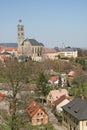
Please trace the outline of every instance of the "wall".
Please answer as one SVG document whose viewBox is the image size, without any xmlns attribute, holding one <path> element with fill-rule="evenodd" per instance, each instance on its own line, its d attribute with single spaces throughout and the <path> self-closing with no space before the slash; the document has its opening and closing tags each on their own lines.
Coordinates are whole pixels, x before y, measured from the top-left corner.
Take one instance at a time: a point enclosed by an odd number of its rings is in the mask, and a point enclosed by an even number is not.
<svg viewBox="0 0 87 130">
<path fill-rule="evenodd" d="M 47 124 L 48 122 L 48 117 L 46 113 L 40 109 L 39 109 L 37 113 L 33 116 L 31 124 L 32 123 L 34 125 Z"/>
</svg>

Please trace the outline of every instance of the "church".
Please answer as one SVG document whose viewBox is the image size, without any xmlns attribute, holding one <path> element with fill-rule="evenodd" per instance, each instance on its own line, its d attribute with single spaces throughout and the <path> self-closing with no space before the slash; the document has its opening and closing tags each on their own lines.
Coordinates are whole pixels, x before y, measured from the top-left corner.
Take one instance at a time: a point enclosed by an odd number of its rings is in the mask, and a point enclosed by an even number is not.
<svg viewBox="0 0 87 130">
<path fill-rule="evenodd" d="M 25 39 L 24 36 L 24 25 L 23 25 L 21 20 L 19 20 L 19 24 L 17 25 L 18 37 L 18 51 L 19 51 L 21 56 L 25 56 L 30 57 L 34 60 L 38 60 L 42 58 L 42 56 L 44 45 L 43 44 L 38 42 L 37 40 L 33 39 Z"/>
<path fill-rule="evenodd" d="M 4 55 L 7 57 L 16 57 L 21 60 L 25 60 L 26 58 L 28 59 L 30 58 L 35 61 L 40 61 L 48 59 L 53 60 L 58 60 L 58 56 L 60 56 L 62 58 L 73 58 L 71 57 L 76 58 L 78 56 L 78 52 L 76 48 L 67 47 L 61 48 L 57 50 L 56 50 L 53 48 L 47 48 L 41 43 L 34 39 L 32 39 L 26 38 L 25 40 L 24 33 L 24 25 L 22 24 L 22 20 L 19 20 L 19 22 L 17 26 L 17 31 L 18 43 L 0 43 L 0 58 L 3 54 Z"/>
</svg>

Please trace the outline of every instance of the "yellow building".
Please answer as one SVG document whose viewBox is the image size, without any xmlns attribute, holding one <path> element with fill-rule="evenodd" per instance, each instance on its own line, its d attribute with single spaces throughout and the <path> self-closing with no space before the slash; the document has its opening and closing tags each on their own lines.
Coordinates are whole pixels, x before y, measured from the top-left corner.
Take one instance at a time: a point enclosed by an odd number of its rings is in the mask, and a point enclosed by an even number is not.
<svg viewBox="0 0 87 130">
<path fill-rule="evenodd" d="M 78 52 L 76 48 L 67 47 L 59 50 L 59 54 L 61 58 L 77 58 L 78 54 Z"/>
<path fill-rule="evenodd" d="M 87 130 L 87 102 L 86 101 L 79 98 L 76 98 L 70 102 L 61 108 L 63 108 L 63 116 L 62 123 L 64 127 L 68 130 Z"/>
</svg>

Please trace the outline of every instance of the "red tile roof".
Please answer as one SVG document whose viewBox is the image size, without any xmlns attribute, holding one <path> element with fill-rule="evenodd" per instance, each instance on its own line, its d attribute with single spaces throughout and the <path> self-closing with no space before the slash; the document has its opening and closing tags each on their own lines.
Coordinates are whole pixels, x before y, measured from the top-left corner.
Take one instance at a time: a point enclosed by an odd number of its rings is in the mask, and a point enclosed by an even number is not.
<svg viewBox="0 0 87 130">
<path fill-rule="evenodd" d="M 63 100 L 68 99 L 70 101 L 73 99 L 69 96 L 64 95 L 60 97 L 60 98 L 53 102 L 53 103 L 55 106 L 61 103 Z"/>
<path fill-rule="evenodd" d="M 30 117 L 32 117 L 36 114 L 39 109 L 43 109 L 42 108 L 39 104 L 34 101 L 27 107 L 27 111 Z"/>
<path fill-rule="evenodd" d="M 5 60 L 7 59 L 5 55 L 1 55 L 1 58 Z"/>
<path fill-rule="evenodd" d="M 68 77 L 74 77 L 75 73 L 74 71 L 70 71 L 68 74 Z"/>
<path fill-rule="evenodd" d="M 53 48 L 44 48 L 44 53 L 56 53 L 57 51 Z"/>
<path fill-rule="evenodd" d="M 51 77 L 50 81 L 54 82 L 57 81 L 58 77 L 57 79 L 57 76 L 52 76 L 54 77 Z"/>
<path fill-rule="evenodd" d="M 4 99 L 5 95 L 6 94 L 0 93 L 0 101 L 2 101 Z"/>
<path fill-rule="evenodd" d="M 0 46 L 0 52 L 4 50 L 4 47 L 2 46 Z"/>
<path fill-rule="evenodd" d="M 5 94 L 1 93 L 0 92 L 0 97 L 5 97 Z"/>
<path fill-rule="evenodd" d="M 9 48 L 4 49 L 7 51 L 14 51 L 12 50 L 17 51 L 18 51 L 18 48 L 9 47 Z"/>
</svg>

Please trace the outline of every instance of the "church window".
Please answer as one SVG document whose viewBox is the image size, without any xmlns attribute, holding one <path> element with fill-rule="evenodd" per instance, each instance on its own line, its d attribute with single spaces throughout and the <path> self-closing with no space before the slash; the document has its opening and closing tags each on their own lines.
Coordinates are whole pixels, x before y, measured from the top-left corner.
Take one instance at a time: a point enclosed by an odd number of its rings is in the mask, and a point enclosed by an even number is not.
<svg viewBox="0 0 87 130">
<path fill-rule="evenodd" d="M 23 28 L 21 28 L 21 31 L 23 31 Z"/>
<path fill-rule="evenodd" d="M 23 35 L 23 33 L 20 34 Z"/>
</svg>

